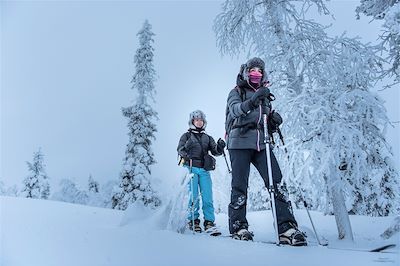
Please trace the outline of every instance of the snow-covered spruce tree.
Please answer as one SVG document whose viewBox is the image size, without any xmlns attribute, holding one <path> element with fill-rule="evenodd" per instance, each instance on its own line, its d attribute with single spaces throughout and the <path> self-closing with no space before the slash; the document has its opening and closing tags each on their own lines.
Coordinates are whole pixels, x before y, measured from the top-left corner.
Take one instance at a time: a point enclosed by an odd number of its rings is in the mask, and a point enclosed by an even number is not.
<svg viewBox="0 0 400 266">
<path fill-rule="evenodd" d="M 360 18 L 360 12 L 367 16 L 371 16 L 375 19 L 384 21 L 383 26 L 383 34 L 379 36 L 381 40 L 381 49 L 386 50 L 387 54 L 386 60 L 390 63 L 390 67 L 383 73 L 390 76 L 394 75 L 397 82 L 400 82 L 400 0 L 361 0 L 360 5 L 356 8 L 357 18 Z"/>
<path fill-rule="evenodd" d="M 69 179 L 62 179 L 60 182 L 60 190 L 53 194 L 52 199 L 54 200 L 72 203 L 85 205 L 87 204 L 89 199 L 87 194 L 86 191 L 81 190 L 77 187 L 75 183 Z"/>
<path fill-rule="evenodd" d="M 27 162 L 27 163 L 30 174 L 24 179 L 23 183 L 24 187 L 23 187 L 21 192 L 21 196 L 28 198 L 33 198 L 48 199 L 50 192 L 49 178 L 46 173 L 45 170 L 44 160 L 44 156 L 40 149 L 34 153 L 33 159 L 33 163 Z"/>
<path fill-rule="evenodd" d="M 154 49 L 152 46 L 154 33 L 151 30 L 151 26 L 146 19 L 142 28 L 137 34 L 139 38 L 139 47 L 136 52 L 134 59 L 136 70 L 132 80 L 132 89 L 137 92 L 137 97 L 134 105 L 122 109 L 123 115 L 128 119 L 129 137 L 129 142 L 126 149 L 122 173 L 121 171 L 119 188 L 112 197 L 113 204 L 113 208 L 124 210 L 132 203 L 136 201 L 141 201 L 145 206 L 156 207 L 161 204 L 159 197 L 153 189 L 150 182 L 151 174 L 151 167 L 155 162 L 152 150 L 152 143 L 155 139 L 156 126 L 153 120 L 157 119 L 157 114 L 148 101 L 149 99 L 154 102 L 156 72 L 153 65 L 153 53 Z"/>
<path fill-rule="evenodd" d="M 91 193 L 99 193 L 99 183 L 93 179 L 92 175 L 90 175 L 88 181 L 88 191 Z"/>
<path fill-rule="evenodd" d="M 99 184 L 98 182 L 93 179 L 92 175 L 89 175 L 88 184 L 88 188 L 87 197 L 88 195 L 87 205 L 91 206 L 100 207 L 105 207 L 104 199 L 102 194 L 100 193 Z"/>
</svg>

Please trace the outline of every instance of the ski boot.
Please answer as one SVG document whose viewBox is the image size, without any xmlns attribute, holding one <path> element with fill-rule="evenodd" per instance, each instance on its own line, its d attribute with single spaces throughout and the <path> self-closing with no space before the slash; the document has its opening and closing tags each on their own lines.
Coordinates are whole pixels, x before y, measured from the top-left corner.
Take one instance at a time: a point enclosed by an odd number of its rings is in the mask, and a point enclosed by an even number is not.
<svg viewBox="0 0 400 266">
<path fill-rule="evenodd" d="M 199 233 L 203 232 L 202 231 L 201 227 L 200 226 L 200 221 L 199 219 L 195 219 L 194 221 L 194 225 L 193 227 L 192 221 L 191 219 L 188 223 L 188 226 L 190 230 L 194 230 L 194 232 Z"/>
<path fill-rule="evenodd" d="M 237 240 L 252 241 L 253 241 L 253 233 L 249 231 L 245 228 L 243 228 L 232 234 L 232 238 Z"/>
<path fill-rule="evenodd" d="M 296 224 L 292 223 L 288 223 L 283 226 L 283 233 L 279 234 L 279 238 L 280 244 L 286 245 L 299 246 L 307 246 L 306 235 L 298 229 Z"/>
<path fill-rule="evenodd" d="M 217 236 L 221 235 L 221 233 L 216 226 L 214 222 L 206 220 L 204 222 L 204 231 L 212 236 Z"/>
</svg>

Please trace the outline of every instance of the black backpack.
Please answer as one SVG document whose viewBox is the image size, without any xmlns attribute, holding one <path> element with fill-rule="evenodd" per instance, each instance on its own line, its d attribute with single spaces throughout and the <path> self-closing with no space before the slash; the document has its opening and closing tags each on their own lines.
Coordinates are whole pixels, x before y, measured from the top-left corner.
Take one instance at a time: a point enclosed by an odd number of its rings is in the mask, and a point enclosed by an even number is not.
<svg viewBox="0 0 400 266">
<path fill-rule="evenodd" d="M 229 134 L 233 127 L 234 121 L 235 123 L 235 118 L 230 114 L 229 109 L 228 103 L 227 102 L 225 116 L 226 114 L 225 123 L 225 139 L 227 138 Z M 245 91 L 238 86 L 236 86 L 235 89 L 237 89 L 241 98 L 242 102 L 245 100 Z"/>
</svg>

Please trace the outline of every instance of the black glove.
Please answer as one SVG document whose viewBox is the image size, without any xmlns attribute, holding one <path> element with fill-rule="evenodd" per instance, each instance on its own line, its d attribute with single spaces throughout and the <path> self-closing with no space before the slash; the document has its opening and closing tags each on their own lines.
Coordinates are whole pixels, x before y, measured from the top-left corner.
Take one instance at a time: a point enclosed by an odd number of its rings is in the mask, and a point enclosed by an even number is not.
<svg viewBox="0 0 400 266">
<path fill-rule="evenodd" d="M 246 113 L 257 108 L 263 100 L 264 101 L 270 94 L 270 90 L 266 87 L 260 87 L 252 96 L 251 98 L 243 102 L 241 105 L 242 110 Z"/>
<path fill-rule="evenodd" d="M 188 152 L 185 151 L 184 147 L 181 147 L 179 151 L 178 152 L 179 156 L 185 160 L 183 161 L 188 161 L 190 160 L 190 156 L 189 156 Z"/>
<path fill-rule="evenodd" d="M 226 145 L 225 141 L 220 138 L 219 138 L 217 142 L 217 149 L 222 152 L 226 146 Z"/>
</svg>

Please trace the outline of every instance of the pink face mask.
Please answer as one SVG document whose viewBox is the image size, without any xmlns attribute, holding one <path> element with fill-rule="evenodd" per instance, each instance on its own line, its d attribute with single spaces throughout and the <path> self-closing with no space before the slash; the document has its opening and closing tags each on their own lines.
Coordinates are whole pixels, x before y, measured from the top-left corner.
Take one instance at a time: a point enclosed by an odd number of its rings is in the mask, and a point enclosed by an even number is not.
<svg viewBox="0 0 400 266">
<path fill-rule="evenodd" d="M 251 71 L 249 74 L 249 79 L 251 83 L 256 84 L 260 84 L 260 83 L 262 79 L 262 74 L 260 72 L 256 71 Z"/>
</svg>

